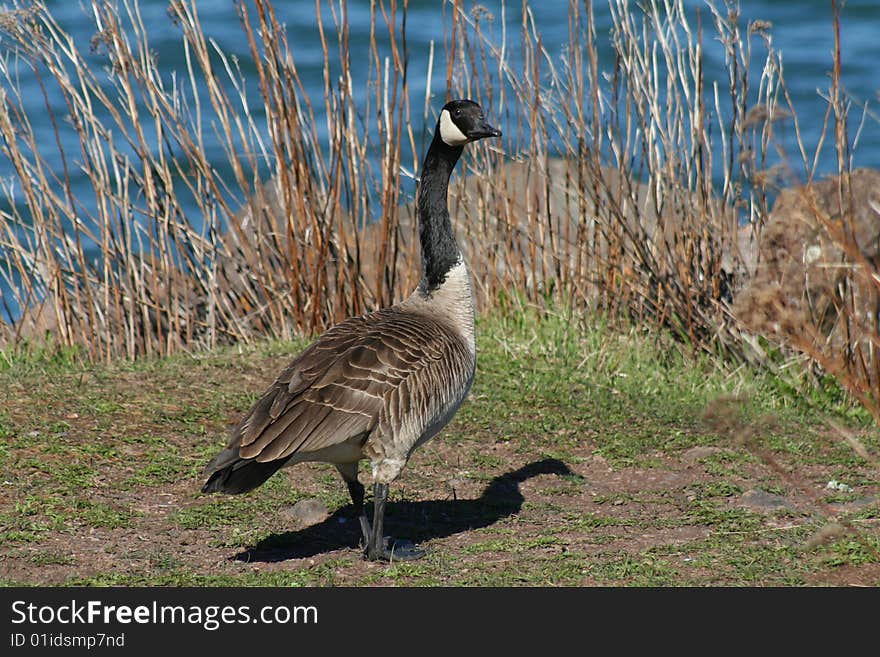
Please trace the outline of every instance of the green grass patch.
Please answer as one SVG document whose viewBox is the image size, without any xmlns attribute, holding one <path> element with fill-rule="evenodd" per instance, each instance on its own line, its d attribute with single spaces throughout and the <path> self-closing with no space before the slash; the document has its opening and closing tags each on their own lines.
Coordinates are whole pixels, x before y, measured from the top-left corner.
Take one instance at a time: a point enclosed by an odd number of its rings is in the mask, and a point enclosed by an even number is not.
<svg viewBox="0 0 880 657">
<path fill-rule="evenodd" d="M 876 584 L 879 474 L 827 427 L 829 413 L 847 425 L 872 454 L 880 452 L 880 436 L 844 396 L 826 388 L 804 395 L 796 376 L 783 382 L 785 367 L 774 375 L 693 355 L 665 335 L 566 313 L 521 308 L 478 321 L 478 370 L 470 398 L 442 434 L 415 454 L 391 494 L 388 531 L 415 532 L 428 550 L 427 558 L 411 563 L 371 564 L 354 549 L 360 530 L 350 517 L 331 517 L 310 527 L 291 519 L 288 507 L 305 498 L 321 499 L 331 514 L 350 503 L 348 492 L 332 466 L 303 465 L 276 475 L 256 492 L 234 497 L 200 495 L 203 464 L 225 444 L 230 428 L 303 343 L 282 341 L 97 367 L 82 364 L 76 355 L 55 351 L 8 354 L 0 370 L 0 583 L 115 586 L 280 586 L 371 585 L 532 586 L 803 585 L 853 576 L 860 583 Z M 829 503 L 853 505 L 847 517 L 862 532 L 805 551 L 805 544 L 824 522 L 804 491 Z M 796 511 L 740 509 L 739 498 L 753 488 L 784 496 Z M 719 399 L 737 398 L 733 428 L 722 429 L 704 419 L 704 410 Z M 736 436 L 744 428 L 788 473 L 784 479 Z M 555 459 L 569 469 L 529 472 L 529 466 Z M 832 479 L 853 489 L 824 489 Z M 70 544 L 73 558 L 58 547 Z"/>
</svg>

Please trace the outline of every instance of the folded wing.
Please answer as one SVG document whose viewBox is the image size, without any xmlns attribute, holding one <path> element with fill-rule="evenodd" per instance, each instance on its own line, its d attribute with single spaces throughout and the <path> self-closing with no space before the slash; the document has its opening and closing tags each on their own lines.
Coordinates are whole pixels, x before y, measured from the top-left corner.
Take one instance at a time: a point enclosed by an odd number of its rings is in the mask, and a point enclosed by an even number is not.
<svg viewBox="0 0 880 657">
<path fill-rule="evenodd" d="M 449 360 L 460 360 L 466 350 L 460 338 L 443 322 L 399 310 L 393 307 L 362 317 L 350 318 L 332 328 L 290 363 L 244 418 L 233 433 L 228 448 L 208 465 L 207 473 L 214 472 L 240 459 L 265 463 L 284 461 L 297 453 L 307 458 L 308 453 L 358 438 L 365 441 L 378 425 L 386 431 L 390 424 L 401 426 L 403 419 L 411 432 L 418 433 L 432 421 L 431 414 L 443 401 L 424 398 L 437 388 L 426 380 L 441 374 L 454 389 L 454 379 L 467 375 L 463 364 L 459 372 L 449 372 Z"/>
</svg>

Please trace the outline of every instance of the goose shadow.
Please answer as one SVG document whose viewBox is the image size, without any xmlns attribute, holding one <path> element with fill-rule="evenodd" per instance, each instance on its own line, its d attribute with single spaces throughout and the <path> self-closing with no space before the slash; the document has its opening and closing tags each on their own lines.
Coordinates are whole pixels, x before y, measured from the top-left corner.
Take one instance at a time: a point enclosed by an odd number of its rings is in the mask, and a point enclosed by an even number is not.
<svg viewBox="0 0 880 657">
<path fill-rule="evenodd" d="M 545 458 L 494 478 L 477 499 L 465 499 L 389 502 L 386 508 L 385 523 L 388 535 L 418 543 L 488 526 L 521 511 L 524 499 L 518 485 L 531 478 L 540 475 L 578 476 L 561 460 Z M 233 560 L 249 562 L 277 562 L 291 559 L 306 558 L 338 549 L 359 547 L 361 532 L 350 504 L 337 510 L 322 522 L 299 530 L 270 535 L 253 546 L 232 557 Z"/>
</svg>

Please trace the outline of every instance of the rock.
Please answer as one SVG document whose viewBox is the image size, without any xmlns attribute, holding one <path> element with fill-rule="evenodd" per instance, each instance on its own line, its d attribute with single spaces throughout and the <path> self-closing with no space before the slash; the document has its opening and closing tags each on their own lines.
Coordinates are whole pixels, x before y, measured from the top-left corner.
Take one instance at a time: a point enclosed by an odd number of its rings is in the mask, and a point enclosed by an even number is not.
<svg viewBox="0 0 880 657">
<path fill-rule="evenodd" d="M 720 255 L 722 268 L 732 276 L 740 270 L 740 252 L 748 248 L 744 242 L 736 245 L 721 240 L 722 225 L 736 226 L 734 213 L 714 199 L 703 202 L 693 193 L 670 189 L 656 196 L 651 187 L 611 166 L 599 166 L 590 158 L 579 161 L 560 158 L 504 161 L 491 175 L 465 176 L 450 186 L 450 215 L 458 218 L 457 240 L 476 280 L 516 280 L 524 290 L 545 290 L 547 285 L 582 276 L 589 280 L 578 280 L 579 293 L 594 299 L 600 290 L 586 275 L 598 262 L 617 262 L 618 274 L 627 279 L 640 276 L 631 268 L 639 266 L 637 252 L 652 261 L 660 274 L 676 275 L 678 271 L 666 267 L 680 264 L 670 251 L 670 245 L 695 231 L 682 230 L 683 218 L 693 214 L 682 209 L 704 206 L 712 225 L 705 235 L 695 236 L 694 249 Z M 399 240 L 406 244 L 415 239 L 415 204 L 411 201 L 400 210 Z M 413 249 L 405 268 L 418 270 L 420 253 Z M 364 241 L 371 243 L 379 239 L 368 234 L 378 226 L 366 227 Z M 728 241 L 747 239 L 744 231 Z"/>
<path fill-rule="evenodd" d="M 748 509 L 759 512 L 766 512 L 784 509 L 793 511 L 793 507 L 789 500 L 783 496 L 771 493 L 758 489 L 750 489 L 742 494 L 739 500 L 739 504 Z"/>
<path fill-rule="evenodd" d="M 711 446 L 695 446 L 685 451 L 682 455 L 682 460 L 690 464 L 692 464 L 719 452 L 724 451 L 720 448 Z"/>
<path fill-rule="evenodd" d="M 852 338 L 847 321 L 840 321 L 838 308 L 849 305 L 862 326 L 876 328 L 877 286 L 869 277 L 870 271 L 861 272 L 851 258 L 846 257 L 840 244 L 849 239 L 872 269 L 880 266 L 880 170 L 859 169 L 852 172 L 848 189 L 841 198 L 839 176 L 813 183 L 811 187 L 797 187 L 783 190 L 777 198 L 761 236 L 758 251 L 758 264 L 754 277 L 736 296 L 734 313 L 751 329 L 764 334 L 800 335 L 817 330 L 834 349 L 846 348 Z"/>
<path fill-rule="evenodd" d="M 285 508 L 282 512 L 287 518 L 303 526 L 316 524 L 326 519 L 329 514 L 328 510 L 325 504 L 317 499 L 313 498 L 298 501 L 291 506 Z"/>
<path fill-rule="evenodd" d="M 878 501 L 878 496 L 864 496 L 847 502 L 834 503 L 829 505 L 835 514 L 840 515 L 857 512 L 875 505 Z"/>
</svg>

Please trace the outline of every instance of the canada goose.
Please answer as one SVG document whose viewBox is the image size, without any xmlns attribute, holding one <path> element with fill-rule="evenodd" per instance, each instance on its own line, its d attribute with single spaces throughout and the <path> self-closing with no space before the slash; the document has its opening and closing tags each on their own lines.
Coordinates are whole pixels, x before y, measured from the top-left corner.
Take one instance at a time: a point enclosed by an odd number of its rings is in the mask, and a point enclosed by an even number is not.
<svg viewBox="0 0 880 657">
<path fill-rule="evenodd" d="M 416 448 L 436 434 L 453 416 L 470 389 L 475 372 L 474 303 L 468 270 L 455 240 L 447 204 L 448 181 L 465 144 L 484 138 L 501 136 L 501 132 L 488 124 L 478 103 L 460 99 L 444 105 L 420 175 L 417 204 L 422 255 L 422 277 L 416 290 L 401 303 L 358 317 L 349 318 L 326 331 L 290 363 L 238 424 L 227 447 L 206 465 L 203 492 L 243 493 L 258 487 L 280 468 L 309 460 L 333 463 L 346 483 L 360 522 L 367 559 L 413 559 L 425 554 L 421 549 L 403 542 L 392 543 L 383 536 L 383 517 L 390 483 L 396 479 Z M 357 480 L 359 460 L 370 460 L 374 485 L 373 525 L 366 516 L 363 485 Z"/>
</svg>

